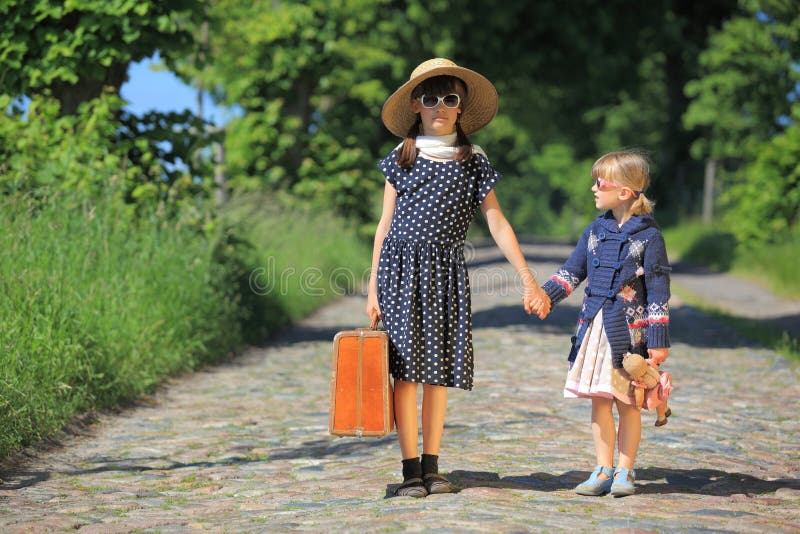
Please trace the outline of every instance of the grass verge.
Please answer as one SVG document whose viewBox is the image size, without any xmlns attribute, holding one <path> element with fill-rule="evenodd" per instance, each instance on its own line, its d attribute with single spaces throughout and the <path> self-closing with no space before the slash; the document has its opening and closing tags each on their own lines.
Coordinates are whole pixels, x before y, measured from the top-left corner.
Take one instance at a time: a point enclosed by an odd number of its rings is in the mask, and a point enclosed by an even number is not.
<svg viewBox="0 0 800 534">
<path fill-rule="evenodd" d="M 367 285 L 372 250 L 358 235 L 358 228 L 331 213 L 308 206 L 287 206 L 266 194 L 248 194 L 231 200 L 223 211 L 223 221 L 235 228 L 241 241 L 237 242 L 238 255 L 249 269 L 241 274 L 240 287 L 251 313 L 245 327 L 249 338 L 256 339 L 264 334 L 307 315 L 320 306 L 338 297 L 360 290 Z"/>
<path fill-rule="evenodd" d="M 59 430 L 72 416 L 89 410 L 113 406 L 150 390 L 166 376 L 215 360 L 241 343 L 238 297 L 228 282 L 228 275 L 213 258 L 217 239 L 208 238 L 189 226 L 167 228 L 155 217 L 134 218 L 121 206 L 109 201 L 90 204 L 61 196 L 47 200 L 7 196 L 0 210 L 0 245 L 5 253 L 0 258 L 0 281 L 4 297 L 0 302 L 0 440 L 0 458 Z"/>
<path fill-rule="evenodd" d="M 127 206 L 110 201 L 91 203 L 63 195 L 49 200 L 7 196 L 0 201 L 0 279 L 3 297 L 0 305 L 0 458 L 61 430 L 73 417 L 90 411 L 113 407 L 150 391 L 166 377 L 226 358 L 246 341 L 260 341 L 274 329 L 304 315 L 325 302 L 356 287 L 356 276 L 368 267 L 369 252 L 344 223 L 328 215 L 294 213 L 257 199 L 249 205 L 261 203 L 261 209 L 253 212 L 237 206 L 229 220 L 198 229 L 197 225 L 146 214 L 132 215 Z"/>
<path fill-rule="evenodd" d="M 716 226 L 705 226 L 698 222 L 690 222 L 665 229 L 664 234 L 670 258 L 673 262 L 680 260 L 693 264 L 705 266 L 717 272 L 729 272 L 757 283 L 767 288 L 776 294 L 785 298 L 800 299 L 800 276 L 797 276 L 797 252 L 800 248 L 800 236 L 793 236 L 774 243 L 750 244 L 745 247 L 738 243 L 733 235 L 724 228 Z"/>
<path fill-rule="evenodd" d="M 730 326 L 743 336 L 757 343 L 782 355 L 795 362 L 800 363 L 800 339 L 794 337 L 784 330 L 770 325 L 765 325 L 763 321 L 735 316 L 713 305 L 673 282 L 671 289 L 682 301 L 708 315 L 713 317 Z"/>
</svg>

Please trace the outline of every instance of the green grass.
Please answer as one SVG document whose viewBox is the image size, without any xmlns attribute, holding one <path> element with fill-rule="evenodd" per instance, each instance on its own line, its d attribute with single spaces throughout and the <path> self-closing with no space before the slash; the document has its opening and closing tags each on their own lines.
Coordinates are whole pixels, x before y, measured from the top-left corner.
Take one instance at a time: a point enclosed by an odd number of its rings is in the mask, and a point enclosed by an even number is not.
<svg viewBox="0 0 800 534">
<path fill-rule="evenodd" d="M 288 207 L 280 204 L 272 197 L 261 194 L 251 194 L 232 200 L 225 208 L 222 218 L 237 227 L 247 246 L 246 264 L 254 266 L 247 274 L 247 293 L 260 297 L 255 306 L 258 325 L 279 326 L 283 323 L 299 319 L 325 303 L 345 294 L 360 290 L 366 283 L 371 260 L 371 249 L 358 234 L 358 228 L 329 213 L 306 206 Z M 277 318 L 262 312 L 264 303 L 282 311 L 282 317 Z"/>
<path fill-rule="evenodd" d="M 753 281 L 769 289 L 777 295 L 787 298 L 800 298 L 800 276 L 797 276 L 797 256 L 800 249 L 800 235 L 782 239 L 775 243 L 749 244 L 742 246 L 731 233 L 718 226 L 705 226 L 697 222 L 691 222 L 665 229 L 664 234 L 671 261 L 682 260 L 692 264 L 703 265 L 717 272 L 729 272 Z"/>
<path fill-rule="evenodd" d="M 729 325 L 743 336 L 796 362 L 800 362 L 800 340 L 793 337 L 787 332 L 776 327 L 769 326 L 758 320 L 735 316 L 711 304 L 679 286 L 673 283 L 672 290 L 687 304 Z"/>
<path fill-rule="evenodd" d="M 263 197 L 258 210 L 246 211 L 247 202 L 231 210 L 226 224 L 219 221 L 200 230 L 197 226 L 146 214 L 134 216 L 127 207 L 111 201 L 86 204 L 72 197 L 33 201 L 22 197 L 6 197 L 0 203 L 0 281 L 2 296 L 0 309 L 0 459 L 59 430 L 77 414 L 115 406 L 150 391 L 167 376 L 226 358 L 246 341 L 258 342 L 279 326 L 294 320 L 356 285 L 347 273 L 362 275 L 370 260 L 367 249 L 341 221 L 324 214 L 297 213 L 273 206 Z M 260 267 L 276 289 L 253 292 L 251 281 Z M 342 291 L 331 291 L 330 280 L 341 281 Z M 283 287 L 274 285 L 283 275 Z"/>
<path fill-rule="evenodd" d="M 18 197 L 7 198 L 0 208 L 0 248 L 0 281 L 3 297 L 0 304 L 0 457 L 59 429 L 72 415 L 91 409 L 112 406 L 151 390 L 163 377 L 215 359 L 241 342 L 237 294 L 227 286 L 226 274 L 213 259 L 216 243 L 190 228 L 164 228 L 158 218 L 134 220 L 122 207 L 107 203 L 88 205 L 65 198 L 34 202 Z"/>
<path fill-rule="evenodd" d="M 800 299 L 800 278 L 797 267 L 798 257 L 800 250 L 800 237 L 776 244 L 758 246 L 751 249 L 738 251 L 732 270 L 735 274 L 760 282 L 766 281 L 766 285 L 775 293 L 785 298 Z"/>
<path fill-rule="evenodd" d="M 763 286 L 782 298 L 800 298 L 800 278 L 796 274 L 796 258 L 800 245 L 800 237 L 791 238 L 772 244 L 749 244 L 745 247 L 738 243 L 732 234 L 719 226 L 705 226 L 698 222 L 689 222 L 663 230 L 671 262 L 680 260 L 692 264 L 705 266 L 716 272 L 728 272 Z M 744 336 L 793 360 L 800 361 L 800 341 L 781 329 L 765 325 L 762 321 L 735 316 L 709 303 L 673 284 L 673 289 L 687 303 L 733 327 Z"/>
</svg>

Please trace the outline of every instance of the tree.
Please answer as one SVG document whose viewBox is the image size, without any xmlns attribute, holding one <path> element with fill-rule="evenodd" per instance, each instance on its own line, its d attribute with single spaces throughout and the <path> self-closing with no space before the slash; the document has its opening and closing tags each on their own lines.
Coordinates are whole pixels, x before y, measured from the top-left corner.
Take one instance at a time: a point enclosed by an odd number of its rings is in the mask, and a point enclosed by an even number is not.
<svg viewBox="0 0 800 534">
<path fill-rule="evenodd" d="M 392 20 L 397 12 L 386 0 L 288 1 L 259 0 L 248 4 L 233 0 L 212 0 L 208 13 L 209 41 L 206 63 L 196 68 L 186 62 L 175 67 L 187 79 L 196 79 L 219 101 L 240 107 L 245 112 L 226 127 L 226 164 L 231 186 L 240 189 L 265 187 L 284 190 L 301 199 L 318 199 L 332 204 L 342 213 L 364 221 L 372 217 L 372 203 L 366 201 L 382 186 L 375 172 L 376 155 L 388 139 L 379 122 L 380 108 L 389 90 L 385 80 L 394 79 L 406 62 L 395 51 L 397 27 Z"/>
<path fill-rule="evenodd" d="M 759 244 L 776 242 L 788 239 L 800 229 L 800 162 L 800 127 L 795 123 L 780 134 L 760 145 L 753 161 L 747 163 L 733 178 L 733 182 L 721 198 L 727 209 L 725 214 L 726 228 L 731 229 L 741 243 L 746 247 L 757 248 Z M 800 108 L 794 116 L 800 119 Z"/>
<path fill-rule="evenodd" d="M 188 53 L 193 46 L 193 38 L 185 26 L 203 13 L 203 0 L 172 0 L 166 3 L 155 0 L 73 0 L 62 2 L 51 0 L 8 0 L 0 4 L 0 17 L 4 21 L 0 30 L 0 88 L 3 93 L 15 96 L 49 93 L 59 101 L 62 114 L 74 114 L 81 103 L 99 97 L 106 86 L 117 92 L 125 80 L 130 62 L 150 57 L 158 49 L 163 55 Z"/>
<path fill-rule="evenodd" d="M 514 1 L 504 2 L 502 9 L 487 10 L 485 0 L 469 0 L 466 6 L 454 12 L 432 13 L 428 20 L 451 20 L 444 41 L 459 44 L 452 47 L 457 59 L 495 80 L 501 95 L 500 113 L 510 117 L 516 126 L 528 133 L 528 146 L 514 148 L 513 153 L 538 151 L 550 143 L 568 144 L 577 161 L 597 158 L 602 152 L 632 145 L 647 149 L 655 160 L 653 191 L 661 207 L 688 206 L 687 192 L 698 186 L 690 178 L 691 164 L 688 146 L 698 133 L 686 130 L 680 120 L 689 102 L 682 89 L 686 82 L 698 74 L 698 55 L 706 45 L 707 35 L 735 10 L 736 0 L 634 2 L 623 0 L 599 3 L 587 0 L 567 3 Z M 508 143 L 495 145 L 491 140 L 485 142 L 494 159 L 508 150 Z M 531 195 L 550 195 L 547 182 L 529 185 Z M 519 162 L 501 162 L 503 168 L 517 170 Z"/>
<path fill-rule="evenodd" d="M 686 84 L 686 93 L 692 100 L 684 116 L 686 128 L 696 128 L 703 133 L 691 147 L 694 157 L 708 159 L 705 197 L 708 205 L 715 192 L 714 169 L 721 170 L 723 178 L 729 182 L 746 179 L 736 174 L 757 158 L 763 144 L 784 130 L 793 100 L 798 96 L 795 89 L 799 77 L 795 66 L 800 56 L 800 18 L 794 3 L 777 0 L 742 0 L 740 13 L 724 24 L 721 30 L 711 36 L 708 48 L 700 55 L 701 76 Z"/>
<path fill-rule="evenodd" d="M 567 3 L 508 0 L 500 10 L 484 0 L 464 0 L 456 10 L 448 1 L 331 0 L 262 0 L 246 3 L 230 0 L 212 0 L 207 12 L 209 40 L 205 63 L 179 62 L 174 66 L 186 80 L 194 80 L 221 102 L 242 107 L 244 114 L 229 125 L 226 137 L 226 164 L 233 188 L 267 187 L 288 192 L 292 198 L 323 200 L 363 222 L 375 217 L 374 199 L 381 185 L 373 162 L 397 142 L 380 124 L 379 111 L 384 100 L 420 61 L 440 55 L 487 75 L 496 84 L 501 96 L 500 114 L 494 123 L 473 138 L 487 149 L 493 162 L 516 186 L 508 195 L 536 232 L 565 231 L 565 222 L 557 212 L 572 189 L 535 171 L 536 162 L 552 161 L 556 154 L 566 159 L 559 169 L 576 169 L 605 151 L 631 145 L 644 147 L 653 154 L 659 176 L 654 188 L 661 206 L 686 204 L 683 194 L 698 187 L 687 176 L 688 145 L 699 132 L 686 130 L 680 119 L 689 101 L 680 88 L 697 73 L 697 57 L 709 33 L 735 8 L 735 0 L 710 0 L 702 5 L 684 0 L 664 0 L 646 3 L 618 0 L 601 4 L 587 0 Z"/>
</svg>

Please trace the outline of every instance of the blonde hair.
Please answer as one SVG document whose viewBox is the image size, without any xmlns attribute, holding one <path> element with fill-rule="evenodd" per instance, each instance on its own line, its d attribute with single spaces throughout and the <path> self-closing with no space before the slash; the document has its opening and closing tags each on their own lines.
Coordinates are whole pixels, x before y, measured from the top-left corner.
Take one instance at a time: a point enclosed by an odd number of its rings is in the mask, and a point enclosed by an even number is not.
<svg viewBox="0 0 800 534">
<path fill-rule="evenodd" d="M 592 167 L 592 179 L 600 178 L 615 183 L 633 190 L 636 199 L 631 208 L 631 212 L 636 215 L 649 214 L 653 212 L 653 202 L 645 196 L 644 191 L 648 188 L 650 180 L 649 175 L 649 161 L 646 153 L 642 151 L 633 149 L 628 149 L 609 153 L 599 158 Z"/>
</svg>

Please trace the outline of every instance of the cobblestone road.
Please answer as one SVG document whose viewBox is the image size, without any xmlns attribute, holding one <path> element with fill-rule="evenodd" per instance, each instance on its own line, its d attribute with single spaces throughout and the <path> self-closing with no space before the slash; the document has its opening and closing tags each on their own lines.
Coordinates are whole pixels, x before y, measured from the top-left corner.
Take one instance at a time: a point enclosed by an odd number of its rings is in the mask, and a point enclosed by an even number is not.
<svg viewBox="0 0 800 534">
<path fill-rule="evenodd" d="M 511 277 L 493 247 L 471 249 L 475 323 L 476 385 L 472 392 L 452 390 L 439 467 L 463 488 L 459 493 L 419 499 L 387 498 L 402 476 L 395 436 L 382 439 L 333 438 L 327 434 L 330 348 L 334 332 L 364 324 L 362 297 L 346 297 L 328 306 L 263 347 L 252 349 L 235 361 L 174 380 L 150 399 L 118 414 L 102 415 L 95 424 L 62 441 L 62 446 L 21 458 L 0 474 L 0 532 L 191 532 L 372 531 L 525 532 L 538 531 L 619 532 L 623 531 L 800 532 L 800 426 L 796 412 L 800 392 L 799 369 L 771 351 L 747 344 L 735 332 L 672 300 L 673 351 L 666 365 L 677 383 L 671 401 L 673 416 L 665 427 L 653 428 L 654 415 L 645 412 L 637 495 L 625 499 L 580 497 L 571 490 L 593 467 L 588 401 L 561 398 L 569 339 L 579 303 L 572 297 L 543 322 L 523 314 Z M 543 279 L 567 256 L 569 247 L 535 245 L 525 249 Z"/>
</svg>

